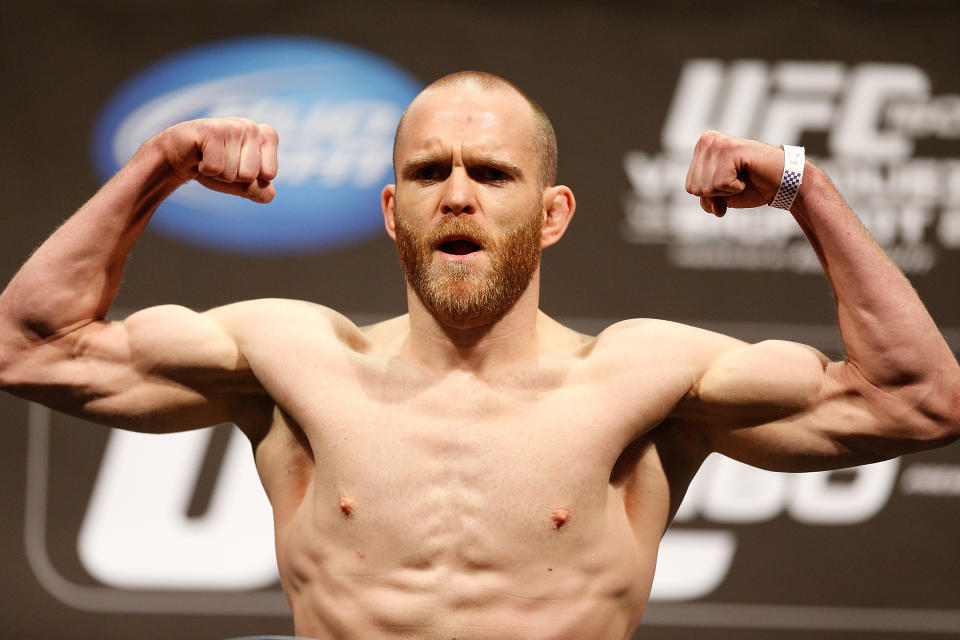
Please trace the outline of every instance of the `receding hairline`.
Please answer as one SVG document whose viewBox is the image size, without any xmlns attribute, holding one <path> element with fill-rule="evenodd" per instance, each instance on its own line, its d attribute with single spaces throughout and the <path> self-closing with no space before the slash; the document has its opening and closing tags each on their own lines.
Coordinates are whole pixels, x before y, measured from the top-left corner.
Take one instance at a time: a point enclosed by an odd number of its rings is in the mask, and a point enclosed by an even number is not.
<svg viewBox="0 0 960 640">
<path fill-rule="evenodd" d="M 397 125 L 393 149 L 393 159 L 396 172 L 398 142 L 409 110 L 423 95 L 432 90 L 454 87 L 472 86 L 485 91 L 504 91 L 514 93 L 522 98 L 531 109 L 534 124 L 533 139 L 534 149 L 540 161 L 539 177 L 543 186 L 552 186 L 557 180 L 557 145 L 555 132 L 549 118 L 543 108 L 512 82 L 494 74 L 480 71 L 461 71 L 446 75 L 436 80 L 423 89 L 405 109 Z"/>
</svg>

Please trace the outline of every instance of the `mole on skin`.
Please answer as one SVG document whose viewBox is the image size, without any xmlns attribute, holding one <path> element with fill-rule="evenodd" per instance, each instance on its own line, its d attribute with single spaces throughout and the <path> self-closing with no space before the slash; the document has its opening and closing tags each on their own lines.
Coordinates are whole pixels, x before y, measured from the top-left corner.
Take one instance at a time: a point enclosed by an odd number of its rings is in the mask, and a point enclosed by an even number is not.
<svg viewBox="0 0 960 640">
<path fill-rule="evenodd" d="M 348 518 L 352 516 L 355 508 L 355 503 L 352 498 L 346 495 L 342 495 L 339 503 L 339 507 L 344 516 Z"/>
<path fill-rule="evenodd" d="M 569 508 L 565 506 L 560 506 L 553 511 L 552 518 L 556 529 L 559 529 L 566 525 L 570 519 L 571 513 Z"/>
</svg>

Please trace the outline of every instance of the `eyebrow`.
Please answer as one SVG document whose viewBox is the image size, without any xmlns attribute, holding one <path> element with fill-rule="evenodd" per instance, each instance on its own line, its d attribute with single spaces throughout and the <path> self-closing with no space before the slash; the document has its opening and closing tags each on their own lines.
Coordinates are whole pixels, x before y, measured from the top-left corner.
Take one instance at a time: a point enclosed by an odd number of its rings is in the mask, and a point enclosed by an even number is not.
<svg viewBox="0 0 960 640">
<path fill-rule="evenodd" d="M 408 178 L 412 176 L 421 168 L 435 164 L 442 164 L 449 163 L 449 155 L 429 153 L 416 156 L 403 163 L 400 172 L 403 177 Z M 479 155 L 470 158 L 466 164 L 476 166 L 486 166 L 517 177 L 522 177 L 524 174 L 520 167 L 511 162 L 487 156 Z"/>
<path fill-rule="evenodd" d="M 485 166 L 495 169 L 516 177 L 523 177 L 523 172 L 520 167 L 511 162 L 489 157 L 480 157 L 469 163 L 469 164 Z"/>
<path fill-rule="evenodd" d="M 445 156 L 438 154 L 422 154 L 404 162 L 402 165 L 400 173 L 403 177 L 411 177 L 421 168 L 434 164 L 445 162 Z"/>
</svg>

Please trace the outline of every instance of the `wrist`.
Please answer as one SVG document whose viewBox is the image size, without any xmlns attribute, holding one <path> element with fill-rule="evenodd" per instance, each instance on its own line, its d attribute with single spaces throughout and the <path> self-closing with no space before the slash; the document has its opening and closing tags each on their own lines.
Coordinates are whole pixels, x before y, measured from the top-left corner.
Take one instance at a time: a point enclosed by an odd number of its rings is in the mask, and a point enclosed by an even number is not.
<svg viewBox="0 0 960 640">
<path fill-rule="evenodd" d="M 807 210 L 811 200 L 815 198 L 817 192 L 821 190 L 825 181 L 830 182 L 825 173 L 809 159 L 805 159 L 803 177 L 803 181 L 799 188 L 793 203 L 789 209 L 791 213 L 797 214 Z"/>
<path fill-rule="evenodd" d="M 805 150 L 803 146 L 781 145 L 783 168 L 775 195 L 768 203 L 770 207 L 786 210 L 790 210 L 795 200 L 802 183 L 805 170 Z"/>
<path fill-rule="evenodd" d="M 152 187 L 171 192 L 192 178 L 190 176 L 186 176 L 170 161 L 170 154 L 169 143 L 166 139 L 165 132 L 161 132 L 144 142 L 125 168 L 140 172 Z"/>
</svg>

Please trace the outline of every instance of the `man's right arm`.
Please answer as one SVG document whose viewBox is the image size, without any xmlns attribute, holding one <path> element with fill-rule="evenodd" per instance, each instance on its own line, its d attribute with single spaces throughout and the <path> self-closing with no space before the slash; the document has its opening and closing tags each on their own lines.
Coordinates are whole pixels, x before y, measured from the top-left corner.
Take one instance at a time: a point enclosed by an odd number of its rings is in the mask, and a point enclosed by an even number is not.
<svg viewBox="0 0 960 640">
<path fill-rule="evenodd" d="M 104 321 L 119 286 L 126 257 L 159 203 L 183 183 L 194 178 L 209 188 L 267 203 L 274 195 L 277 137 L 273 128 L 238 119 L 192 121 L 173 126 L 144 144 L 134 158 L 35 252 L 0 295 L 0 388 L 72 414 L 122 427 L 155 432 L 218 423 L 229 419 L 231 399 L 258 387 L 236 343 L 221 321 L 230 307 L 200 315 L 181 307 L 167 306 L 144 310 L 119 323 Z"/>
</svg>

